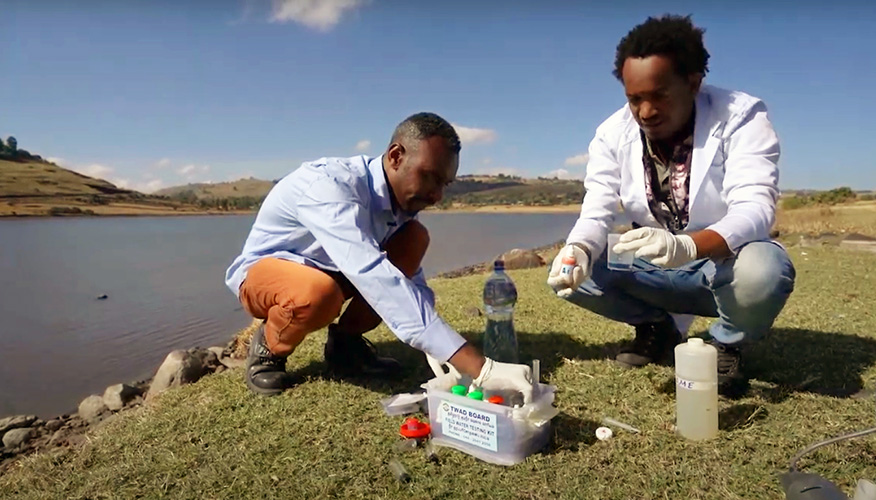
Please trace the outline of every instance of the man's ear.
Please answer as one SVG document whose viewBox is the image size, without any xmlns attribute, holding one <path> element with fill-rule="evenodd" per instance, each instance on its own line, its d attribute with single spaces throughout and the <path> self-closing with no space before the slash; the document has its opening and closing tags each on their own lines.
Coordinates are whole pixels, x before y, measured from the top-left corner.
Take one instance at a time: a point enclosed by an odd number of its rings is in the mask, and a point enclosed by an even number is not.
<svg viewBox="0 0 876 500">
<path fill-rule="evenodd" d="M 392 143 L 388 149 L 386 154 L 387 158 L 388 165 L 394 170 L 398 170 L 401 165 L 403 157 L 405 153 L 405 149 L 403 145 L 399 143 Z"/>
</svg>

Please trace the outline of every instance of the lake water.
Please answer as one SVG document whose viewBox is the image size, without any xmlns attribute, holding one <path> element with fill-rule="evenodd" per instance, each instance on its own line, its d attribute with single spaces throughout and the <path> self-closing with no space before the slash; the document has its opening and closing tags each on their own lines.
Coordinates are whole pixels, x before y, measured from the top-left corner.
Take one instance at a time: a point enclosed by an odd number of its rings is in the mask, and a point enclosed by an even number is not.
<svg viewBox="0 0 876 500">
<path fill-rule="evenodd" d="M 206 216 L 200 217 L 23 219 L 0 221 L 0 391 L 0 417 L 13 414 L 37 414 L 44 418 L 75 410 L 77 403 L 90 394 L 101 393 L 107 385 L 150 377 L 169 351 L 197 346 L 224 345 L 236 331 L 251 322 L 223 281 L 225 269 L 239 252 L 254 216 Z M 576 214 L 426 214 L 420 217 L 431 233 L 431 245 L 423 266 L 428 276 L 488 260 L 513 247 L 530 248 L 563 239 L 576 219 Z M 95 299 L 106 293 L 108 300 Z"/>
</svg>

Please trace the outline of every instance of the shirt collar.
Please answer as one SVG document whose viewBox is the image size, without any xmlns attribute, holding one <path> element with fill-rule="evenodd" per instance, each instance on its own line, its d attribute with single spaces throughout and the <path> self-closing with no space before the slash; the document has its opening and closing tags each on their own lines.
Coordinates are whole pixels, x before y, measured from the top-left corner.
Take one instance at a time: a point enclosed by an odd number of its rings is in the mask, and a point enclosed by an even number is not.
<svg viewBox="0 0 876 500">
<path fill-rule="evenodd" d="M 393 211 L 392 206 L 392 199 L 389 187 L 386 179 L 382 161 L 383 155 L 371 159 L 368 164 L 369 175 L 371 178 L 371 185 L 372 193 L 380 208 L 385 211 Z"/>
</svg>

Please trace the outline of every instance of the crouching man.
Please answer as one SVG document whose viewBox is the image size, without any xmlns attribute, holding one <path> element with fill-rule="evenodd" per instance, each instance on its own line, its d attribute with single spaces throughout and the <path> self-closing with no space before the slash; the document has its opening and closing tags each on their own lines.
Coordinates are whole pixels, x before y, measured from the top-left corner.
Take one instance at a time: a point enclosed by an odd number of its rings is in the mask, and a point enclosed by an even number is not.
<svg viewBox="0 0 876 500">
<path fill-rule="evenodd" d="M 590 145 L 584 196 L 580 214 L 550 272 L 548 283 L 564 299 L 605 317 L 635 326 L 635 340 L 617 355 L 616 361 L 627 367 L 640 367 L 650 363 L 671 361 L 674 346 L 681 341 L 693 315 L 719 318 L 708 329 L 718 353 L 719 390 L 726 395 L 748 386 L 742 370 L 740 347 L 761 338 L 770 328 L 794 288 L 795 270 L 784 248 L 769 239 L 777 198 L 779 143 L 762 101 L 744 93 L 703 85 L 709 55 L 703 45 L 702 30 L 694 27 L 688 17 L 667 16 L 649 19 L 629 32 L 617 46 L 614 74 L 622 84 L 628 103 L 602 123 Z M 616 224 L 631 223 L 634 229 L 623 234 L 614 251 L 634 253 L 636 258 L 630 271 L 609 270 L 606 263 L 606 237 Z M 571 274 L 561 274 L 561 259 L 570 251 L 578 262 Z"/>
<path fill-rule="evenodd" d="M 379 356 L 363 334 L 376 328 L 383 320 L 399 339 L 474 378 L 475 383 L 487 389 L 511 389 L 523 392 L 525 400 L 531 398 L 531 371 L 525 366 L 488 360 L 436 314 L 433 296 L 420 266 L 429 244 L 428 230 L 415 218 L 419 211 L 441 201 L 445 187 L 457 176 L 460 141 L 450 123 L 429 112 L 411 116 L 397 126 L 385 153 L 379 157 L 325 158 L 305 163 L 277 183 L 267 195 L 241 252 L 226 272 L 226 285 L 237 295 L 247 313 L 266 322 L 253 337 L 246 364 L 246 385 L 255 393 L 275 396 L 291 385 L 285 367 L 287 358 L 308 334 L 328 326 L 328 340 L 323 354 L 330 369 L 344 376 L 395 376 L 401 368 L 397 360 Z M 343 303 L 350 301 L 341 316 Z"/>
</svg>

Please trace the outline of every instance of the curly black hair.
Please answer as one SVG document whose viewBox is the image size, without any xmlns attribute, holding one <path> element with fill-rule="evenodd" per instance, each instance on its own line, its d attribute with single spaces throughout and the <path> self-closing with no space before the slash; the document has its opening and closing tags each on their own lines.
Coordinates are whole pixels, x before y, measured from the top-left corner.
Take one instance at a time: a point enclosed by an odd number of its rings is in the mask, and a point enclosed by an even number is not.
<svg viewBox="0 0 876 500">
<path fill-rule="evenodd" d="M 435 113 L 421 112 L 408 117 L 397 126 L 392 136 L 393 142 L 403 137 L 419 140 L 427 139 L 434 136 L 438 136 L 443 138 L 448 149 L 457 155 L 460 151 L 461 147 L 460 140 L 457 133 L 451 124 Z"/>
<path fill-rule="evenodd" d="M 622 68 L 627 58 L 643 58 L 654 55 L 662 55 L 670 57 L 674 63 L 675 71 L 682 76 L 707 73 L 709 54 L 703 44 L 704 29 L 698 28 L 692 24 L 690 16 L 667 15 L 658 18 L 650 17 L 643 23 L 632 29 L 618 44 L 613 75 L 622 82 Z"/>
</svg>

